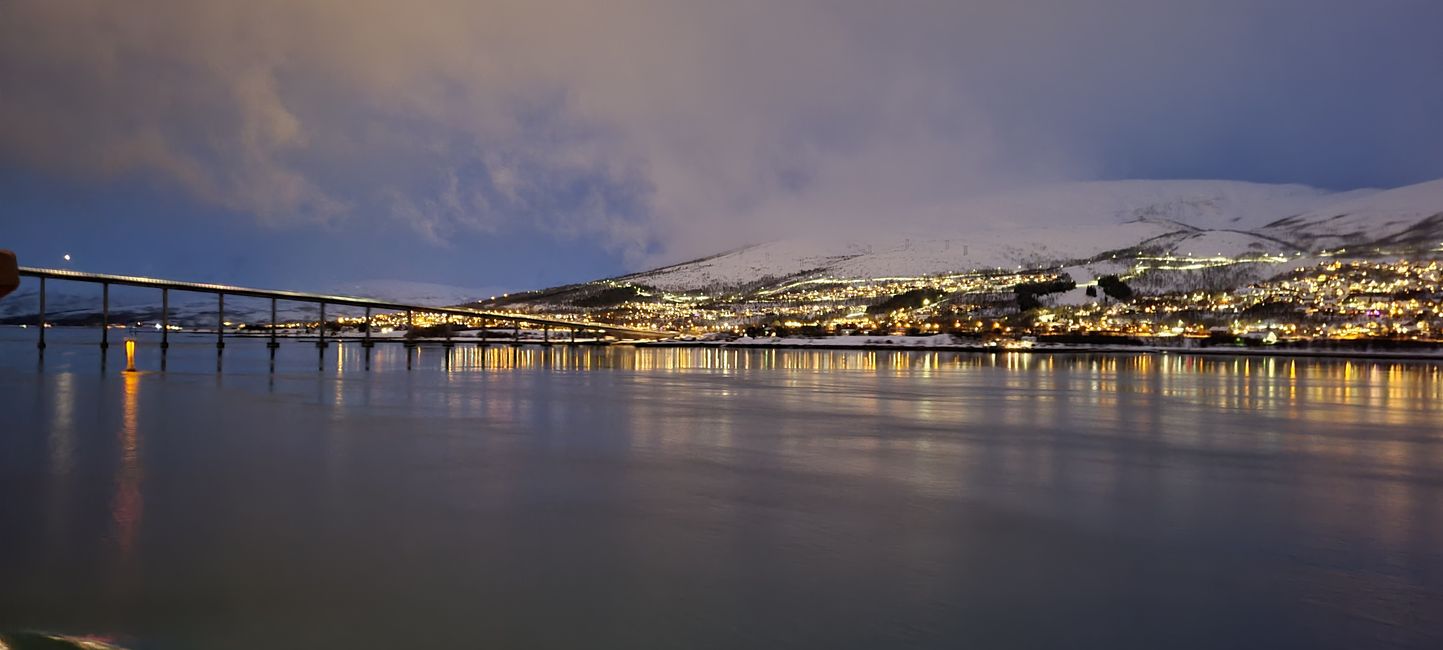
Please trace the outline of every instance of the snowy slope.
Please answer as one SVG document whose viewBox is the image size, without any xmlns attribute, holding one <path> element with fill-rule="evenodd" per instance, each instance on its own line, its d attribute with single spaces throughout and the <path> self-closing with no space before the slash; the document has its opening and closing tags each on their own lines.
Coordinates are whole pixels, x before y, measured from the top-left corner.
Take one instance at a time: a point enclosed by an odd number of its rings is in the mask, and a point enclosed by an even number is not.
<svg viewBox="0 0 1443 650">
<path fill-rule="evenodd" d="M 1119 223 L 1139 220 L 1179 224 L 1204 229 L 1255 229 L 1281 217 L 1314 210 L 1343 197 L 1364 197 L 1374 194 L 1377 190 L 1362 190 L 1340 194 L 1297 184 L 1280 185 L 1210 180 L 1127 180 L 1069 183 L 1038 187 L 995 195 L 966 202 L 951 209 L 950 223 L 964 225 L 1007 223 L 1025 226 L 1044 227 L 1062 223 L 1085 224 Z"/>
<path fill-rule="evenodd" d="M 1404 232 L 1443 208 L 1443 181 L 1385 191 L 1364 190 L 1336 193 L 1300 185 L 1272 185 L 1227 181 L 1145 181 L 1137 180 L 1062 184 L 1000 194 L 949 207 L 947 214 L 934 216 L 929 230 L 909 233 L 890 232 L 845 239 L 819 237 L 770 242 L 687 263 L 636 274 L 622 279 L 674 291 L 724 288 L 806 274 L 846 278 L 866 278 L 936 274 L 994 268 L 1041 267 L 1073 263 L 1137 247 L 1182 255 L 1239 257 L 1318 250 L 1358 236 L 1353 230 L 1368 232 L 1374 223 L 1384 223 L 1389 232 Z M 1336 215 L 1340 209 L 1353 216 L 1321 226 L 1317 215 Z M 1313 232 L 1327 234 L 1337 229 L 1336 237 L 1320 241 Z"/>
<path fill-rule="evenodd" d="M 1268 224 L 1261 232 L 1284 238 L 1293 239 L 1312 249 L 1373 245 L 1386 247 L 1404 245 L 1436 245 L 1443 242 L 1443 179 L 1427 182 L 1360 196 L 1343 196 L 1307 212 L 1287 217 Z"/>
<path fill-rule="evenodd" d="M 342 284 L 330 287 L 320 292 L 330 294 L 430 306 L 453 306 L 488 298 L 494 295 L 499 295 L 502 291 L 495 288 L 470 288 L 447 285 L 397 280 L 381 280 L 377 279 Z"/>
</svg>

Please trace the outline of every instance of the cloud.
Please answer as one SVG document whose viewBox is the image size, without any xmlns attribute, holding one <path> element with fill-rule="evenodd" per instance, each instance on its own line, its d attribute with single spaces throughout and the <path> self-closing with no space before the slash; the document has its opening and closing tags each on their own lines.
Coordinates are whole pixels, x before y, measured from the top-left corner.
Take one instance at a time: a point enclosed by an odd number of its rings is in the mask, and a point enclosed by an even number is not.
<svg viewBox="0 0 1443 650">
<path fill-rule="evenodd" d="M 1443 173 L 1440 128 L 1428 118 L 1443 100 L 1435 38 L 1404 45 L 1409 27 L 1443 17 L 1434 2 L 1355 8 L 1345 2 L 1064 2 L 637 1 L 251 0 L 241 2 L 22 0 L 0 5 L 0 161 L 84 178 L 147 179 L 267 223 L 400 221 L 439 245 L 462 233 L 504 233 L 517 227 L 595 241 L 640 263 L 706 253 L 746 241 L 814 229 L 916 223 L 975 193 L 1048 180 L 1234 169 L 1270 180 L 1325 181 L 1345 173 L 1312 160 L 1320 136 L 1344 154 L 1382 155 L 1404 161 L 1394 175 Z M 1263 166 L 1250 142 L 1297 168 Z M 1356 136 L 1340 135 L 1342 126 L 1368 123 Z"/>
</svg>

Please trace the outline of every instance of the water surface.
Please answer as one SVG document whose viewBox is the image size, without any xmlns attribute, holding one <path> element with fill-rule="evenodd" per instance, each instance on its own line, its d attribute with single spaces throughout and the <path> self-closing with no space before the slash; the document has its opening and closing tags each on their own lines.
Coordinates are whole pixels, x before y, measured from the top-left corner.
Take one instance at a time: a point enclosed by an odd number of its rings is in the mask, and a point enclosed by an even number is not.
<svg viewBox="0 0 1443 650">
<path fill-rule="evenodd" d="M 1118 356 L 471 346 L 422 349 L 408 372 L 402 347 L 377 345 L 368 372 L 360 345 L 332 346 L 320 360 L 310 344 L 285 343 L 272 375 L 262 340 L 229 340 L 218 374 L 212 338 L 176 337 L 163 373 L 153 340 L 142 338 L 133 374 L 116 345 L 102 371 L 95 332 L 52 331 L 44 365 L 36 361 L 32 330 L 0 331 L 0 628 L 103 634 L 136 648 L 592 648 L 853 648 L 914 647 L 1282 648 L 1443 647 L 1443 373 L 1428 363 L 1129 355 Z"/>
</svg>

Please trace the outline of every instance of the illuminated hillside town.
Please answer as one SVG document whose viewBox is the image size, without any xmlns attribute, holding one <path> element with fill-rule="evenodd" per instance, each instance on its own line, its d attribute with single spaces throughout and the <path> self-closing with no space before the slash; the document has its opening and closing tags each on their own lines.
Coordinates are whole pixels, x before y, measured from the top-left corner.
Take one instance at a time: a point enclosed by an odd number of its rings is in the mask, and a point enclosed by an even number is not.
<svg viewBox="0 0 1443 650">
<path fill-rule="evenodd" d="M 464 306 L 496 313 L 521 314 L 673 332 L 676 341 L 703 344 L 783 344 L 803 342 L 890 345 L 925 339 L 932 345 L 1030 347 L 1054 344 L 1140 344 L 1184 347 L 1297 345 L 1326 342 L 1373 346 L 1430 347 L 1443 341 L 1443 248 L 1410 258 L 1342 259 L 1328 253 L 1313 256 L 1269 254 L 1236 257 L 1138 256 L 1125 265 L 1109 259 L 1071 267 L 975 271 L 914 277 L 844 278 L 818 274 L 707 291 L 664 291 L 630 279 L 611 279 L 541 291 L 497 296 Z M 521 330 L 498 322 L 422 313 L 387 312 L 374 314 L 370 325 L 373 336 L 467 339 L 543 338 L 556 341 L 577 340 L 566 330 Z M 325 320 L 328 336 L 358 336 L 368 329 L 363 315 L 345 313 Z M 305 335 L 322 326 L 319 320 L 300 318 L 275 324 L 283 332 Z M 226 322 L 237 334 L 269 332 L 267 321 Z M 134 322 L 131 327 L 158 327 L 156 323 Z"/>
</svg>

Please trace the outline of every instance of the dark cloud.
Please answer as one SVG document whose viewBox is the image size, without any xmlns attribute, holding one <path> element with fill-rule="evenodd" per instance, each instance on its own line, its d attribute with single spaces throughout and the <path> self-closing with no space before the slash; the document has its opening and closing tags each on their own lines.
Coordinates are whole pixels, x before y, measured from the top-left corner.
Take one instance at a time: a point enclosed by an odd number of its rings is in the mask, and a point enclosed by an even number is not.
<svg viewBox="0 0 1443 650">
<path fill-rule="evenodd" d="M 21 0 L 0 5 L 0 159 L 12 165 L 83 178 L 140 179 L 169 184 L 205 201 L 274 225 L 403 220 L 421 237 L 441 243 L 461 233 L 532 229 L 567 238 L 592 238 L 639 261 L 699 254 L 741 242 L 808 228 L 907 223 L 982 191 L 1041 181 L 1129 176 L 1208 176 L 1335 185 L 1398 184 L 1443 175 L 1443 44 L 1434 32 L 1443 22 L 1443 4 L 1427 1 L 1214 1 L 763 2 L 250 0 L 242 2 Z"/>
</svg>

